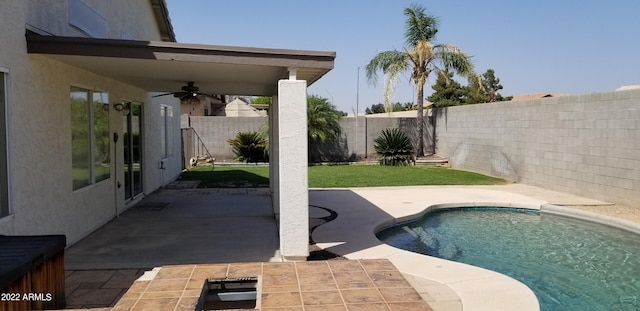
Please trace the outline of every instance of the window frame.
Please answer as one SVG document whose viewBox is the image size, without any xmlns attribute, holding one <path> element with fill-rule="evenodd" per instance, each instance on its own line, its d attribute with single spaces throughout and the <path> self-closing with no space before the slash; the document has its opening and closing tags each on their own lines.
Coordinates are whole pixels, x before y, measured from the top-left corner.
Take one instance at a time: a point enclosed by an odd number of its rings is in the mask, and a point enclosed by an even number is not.
<svg viewBox="0 0 640 311">
<path fill-rule="evenodd" d="M 0 83 L 0 87 L 2 90 L 0 93 L 0 115 L 0 127 L 2 127 L 4 131 L 4 143 L 0 145 L 0 152 L 4 157 L 4 161 L 0 161 L 0 187 L 4 188 L 0 190 L 0 192 L 5 192 L 3 196 L 0 196 L 0 222 L 11 218 L 13 214 L 11 183 L 11 175 L 10 164 L 11 162 L 9 148 L 10 136 L 9 117 L 9 88 L 10 84 L 9 73 L 9 69 L 4 67 L 0 66 L 0 76 L 2 76 Z"/>
<path fill-rule="evenodd" d="M 70 101 L 70 107 L 71 118 L 70 123 L 72 132 L 71 147 L 72 190 L 77 191 L 105 182 L 111 179 L 113 166 L 114 164 L 111 158 L 111 151 L 110 122 L 111 114 L 109 100 L 109 92 L 87 88 L 75 85 L 71 85 L 69 89 L 70 91 L 70 100 L 73 92 L 85 92 L 87 95 L 87 108 L 88 112 L 86 116 L 88 123 L 82 124 L 88 131 L 87 135 L 88 145 L 86 150 L 88 160 L 87 167 L 89 176 L 87 182 L 76 186 L 73 174 L 74 166 L 74 147 L 73 130 L 74 126 L 73 113 L 73 105 Z M 108 168 L 105 174 L 98 174 L 96 157 L 97 139 L 97 133 L 96 104 L 95 95 L 100 93 L 105 94 L 107 99 L 101 103 L 106 112 L 106 131 L 102 138 L 106 139 L 106 155 L 108 162 Z"/>
<path fill-rule="evenodd" d="M 160 114 L 162 123 L 161 126 L 161 159 L 168 159 L 174 156 L 173 148 L 174 150 L 173 127 L 174 129 L 173 120 L 173 107 L 168 105 L 161 105 L 161 110 Z"/>
</svg>

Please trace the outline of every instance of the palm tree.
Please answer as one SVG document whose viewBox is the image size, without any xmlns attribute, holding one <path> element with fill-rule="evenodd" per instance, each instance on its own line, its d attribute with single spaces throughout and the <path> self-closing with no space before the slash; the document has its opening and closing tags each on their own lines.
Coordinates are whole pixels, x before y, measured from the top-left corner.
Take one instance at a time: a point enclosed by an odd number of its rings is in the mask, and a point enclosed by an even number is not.
<svg viewBox="0 0 640 311">
<path fill-rule="evenodd" d="M 325 98 L 314 95 L 308 96 L 307 105 L 308 136 L 309 162 L 325 161 L 332 160 L 340 153 L 341 136 L 342 130 L 339 122 L 343 114 L 332 104 Z"/>
<path fill-rule="evenodd" d="M 411 67 L 411 78 L 416 85 L 417 101 L 417 115 L 418 137 L 416 152 L 417 157 L 424 156 L 424 129 L 423 112 L 424 86 L 431 72 L 435 72 L 439 75 L 448 79 L 445 72 L 450 69 L 463 76 L 475 76 L 471 59 L 459 47 L 449 44 L 436 44 L 432 43 L 438 30 L 438 19 L 434 16 L 425 13 L 425 8 L 418 4 L 412 4 L 403 11 L 407 19 L 405 33 L 406 45 L 403 51 L 394 50 L 381 52 L 374 57 L 366 67 L 367 78 L 374 85 L 377 79 L 377 73 L 380 69 L 386 77 L 384 89 L 386 106 L 391 103 L 390 95 L 400 74 Z"/>
<path fill-rule="evenodd" d="M 321 143 L 330 140 L 335 140 L 339 138 L 341 134 L 341 128 L 339 121 L 342 115 L 333 104 L 332 104 L 325 98 L 320 97 L 316 95 L 310 95 L 308 98 L 307 110 L 308 128 L 308 139 L 309 143 Z"/>
</svg>

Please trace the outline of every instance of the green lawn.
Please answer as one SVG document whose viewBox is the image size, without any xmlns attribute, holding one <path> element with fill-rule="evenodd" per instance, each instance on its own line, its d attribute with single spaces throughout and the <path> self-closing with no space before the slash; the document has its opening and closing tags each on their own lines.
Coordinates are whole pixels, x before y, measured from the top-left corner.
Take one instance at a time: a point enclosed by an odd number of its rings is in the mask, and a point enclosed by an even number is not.
<svg viewBox="0 0 640 311">
<path fill-rule="evenodd" d="M 480 174 L 447 168 L 414 166 L 398 167 L 371 165 L 340 165 L 330 166 L 309 166 L 309 187 L 314 188 L 347 187 L 401 186 L 420 185 L 484 185 L 503 184 L 507 181 Z M 235 187 L 268 187 L 269 168 L 265 166 L 239 166 L 235 167 L 217 166 L 213 170 L 209 167 L 197 167 L 181 174 L 181 180 L 201 180 L 199 187 L 204 188 Z"/>
</svg>

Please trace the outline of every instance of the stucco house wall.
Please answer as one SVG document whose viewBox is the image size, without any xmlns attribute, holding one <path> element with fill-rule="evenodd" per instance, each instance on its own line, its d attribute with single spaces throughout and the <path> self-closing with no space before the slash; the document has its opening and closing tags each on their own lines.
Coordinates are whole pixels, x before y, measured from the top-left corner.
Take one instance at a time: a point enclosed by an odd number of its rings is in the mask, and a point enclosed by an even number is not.
<svg viewBox="0 0 640 311">
<path fill-rule="evenodd" d="M 51 35 L 87 36 L 68 24 L 68 4 L 72 1 L 31 0 L 27 1 L 1 1 L 0 6 L 0 41 L 0 68 L 7 70 L 8 86 L 7 117 L 10 201 L 11 215 L 0 219 L 0 234 L 14 235 L 29 234 L 66 234 L 68 244 L 72 244 L 111 219 L 131 205 L 132 201 L 125 202 L 124 189 L 117 184 L 123 184 L 123 138 L 116 143 L 110 142 L 111 178 L 74 191 L 72 186 L 71 153 L 71 112 L 69 94 L 71 86 L 109 92 L 109 134 L 118 133 L 122 138 L 123 130 L 122 114 L 112 109 L 112 104 L 131 100 L 143 103 L 144 145 L 143 178 L 144 192 L 149 193 L 178 175 L 181 167 L 179 145 L 179 118 L 174 116 L 174 157 L 166 160 L 165 169 L 160 169 L 161 156 L 159 128 L 164 121 L 160 119 L 160 103 L 171 106 L 176 113 L 180 108 L 179 103 L 173 99 L 151 100 L 146 91 L 51 59 L 45 56 L 27 54 L 25 28 Z M 108 20 L 109 37 L 121 39 L 123 33 L 136 39 L 161 40 L 149 1 L 108 1 L 86 0 L 87 4 Z"/>
<path fill-rule="evenodd" d="M 27 0 L 23 1 L 26 6 L 26 19 L 29 26 L 45 31 L 51 35 L 86 37 L 87 35 L 79 29 L 69 25 L 69 5 L 73 5 L 73 2 L 83 2 L 94 10 L 106 20 L 108 28 L 106 38 L 118 39 L 151 40 L 160 41 L 160 35 L 151 6 L 149 1 L 133 1 L 115 0 L 111 1 L 91 0 L 68 0 L 64 1 L 54 0 Z"/>
</svg>

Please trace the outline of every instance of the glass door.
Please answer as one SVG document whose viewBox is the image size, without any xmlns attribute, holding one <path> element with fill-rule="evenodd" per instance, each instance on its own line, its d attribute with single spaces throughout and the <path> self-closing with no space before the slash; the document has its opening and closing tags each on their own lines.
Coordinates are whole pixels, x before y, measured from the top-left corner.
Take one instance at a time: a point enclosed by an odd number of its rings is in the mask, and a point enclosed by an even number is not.
<svg viewBox="0 0 640 311">
<path fill-rule="evenodd" d="M 125 201 L 130 200 L 142 193 L 142 109 L 141 103 L 132 102 L 125 104 L 125 108 L 130 112 L 123 117 L 124 139 L 124 164 L 125 186 Z"/>
</svg>

